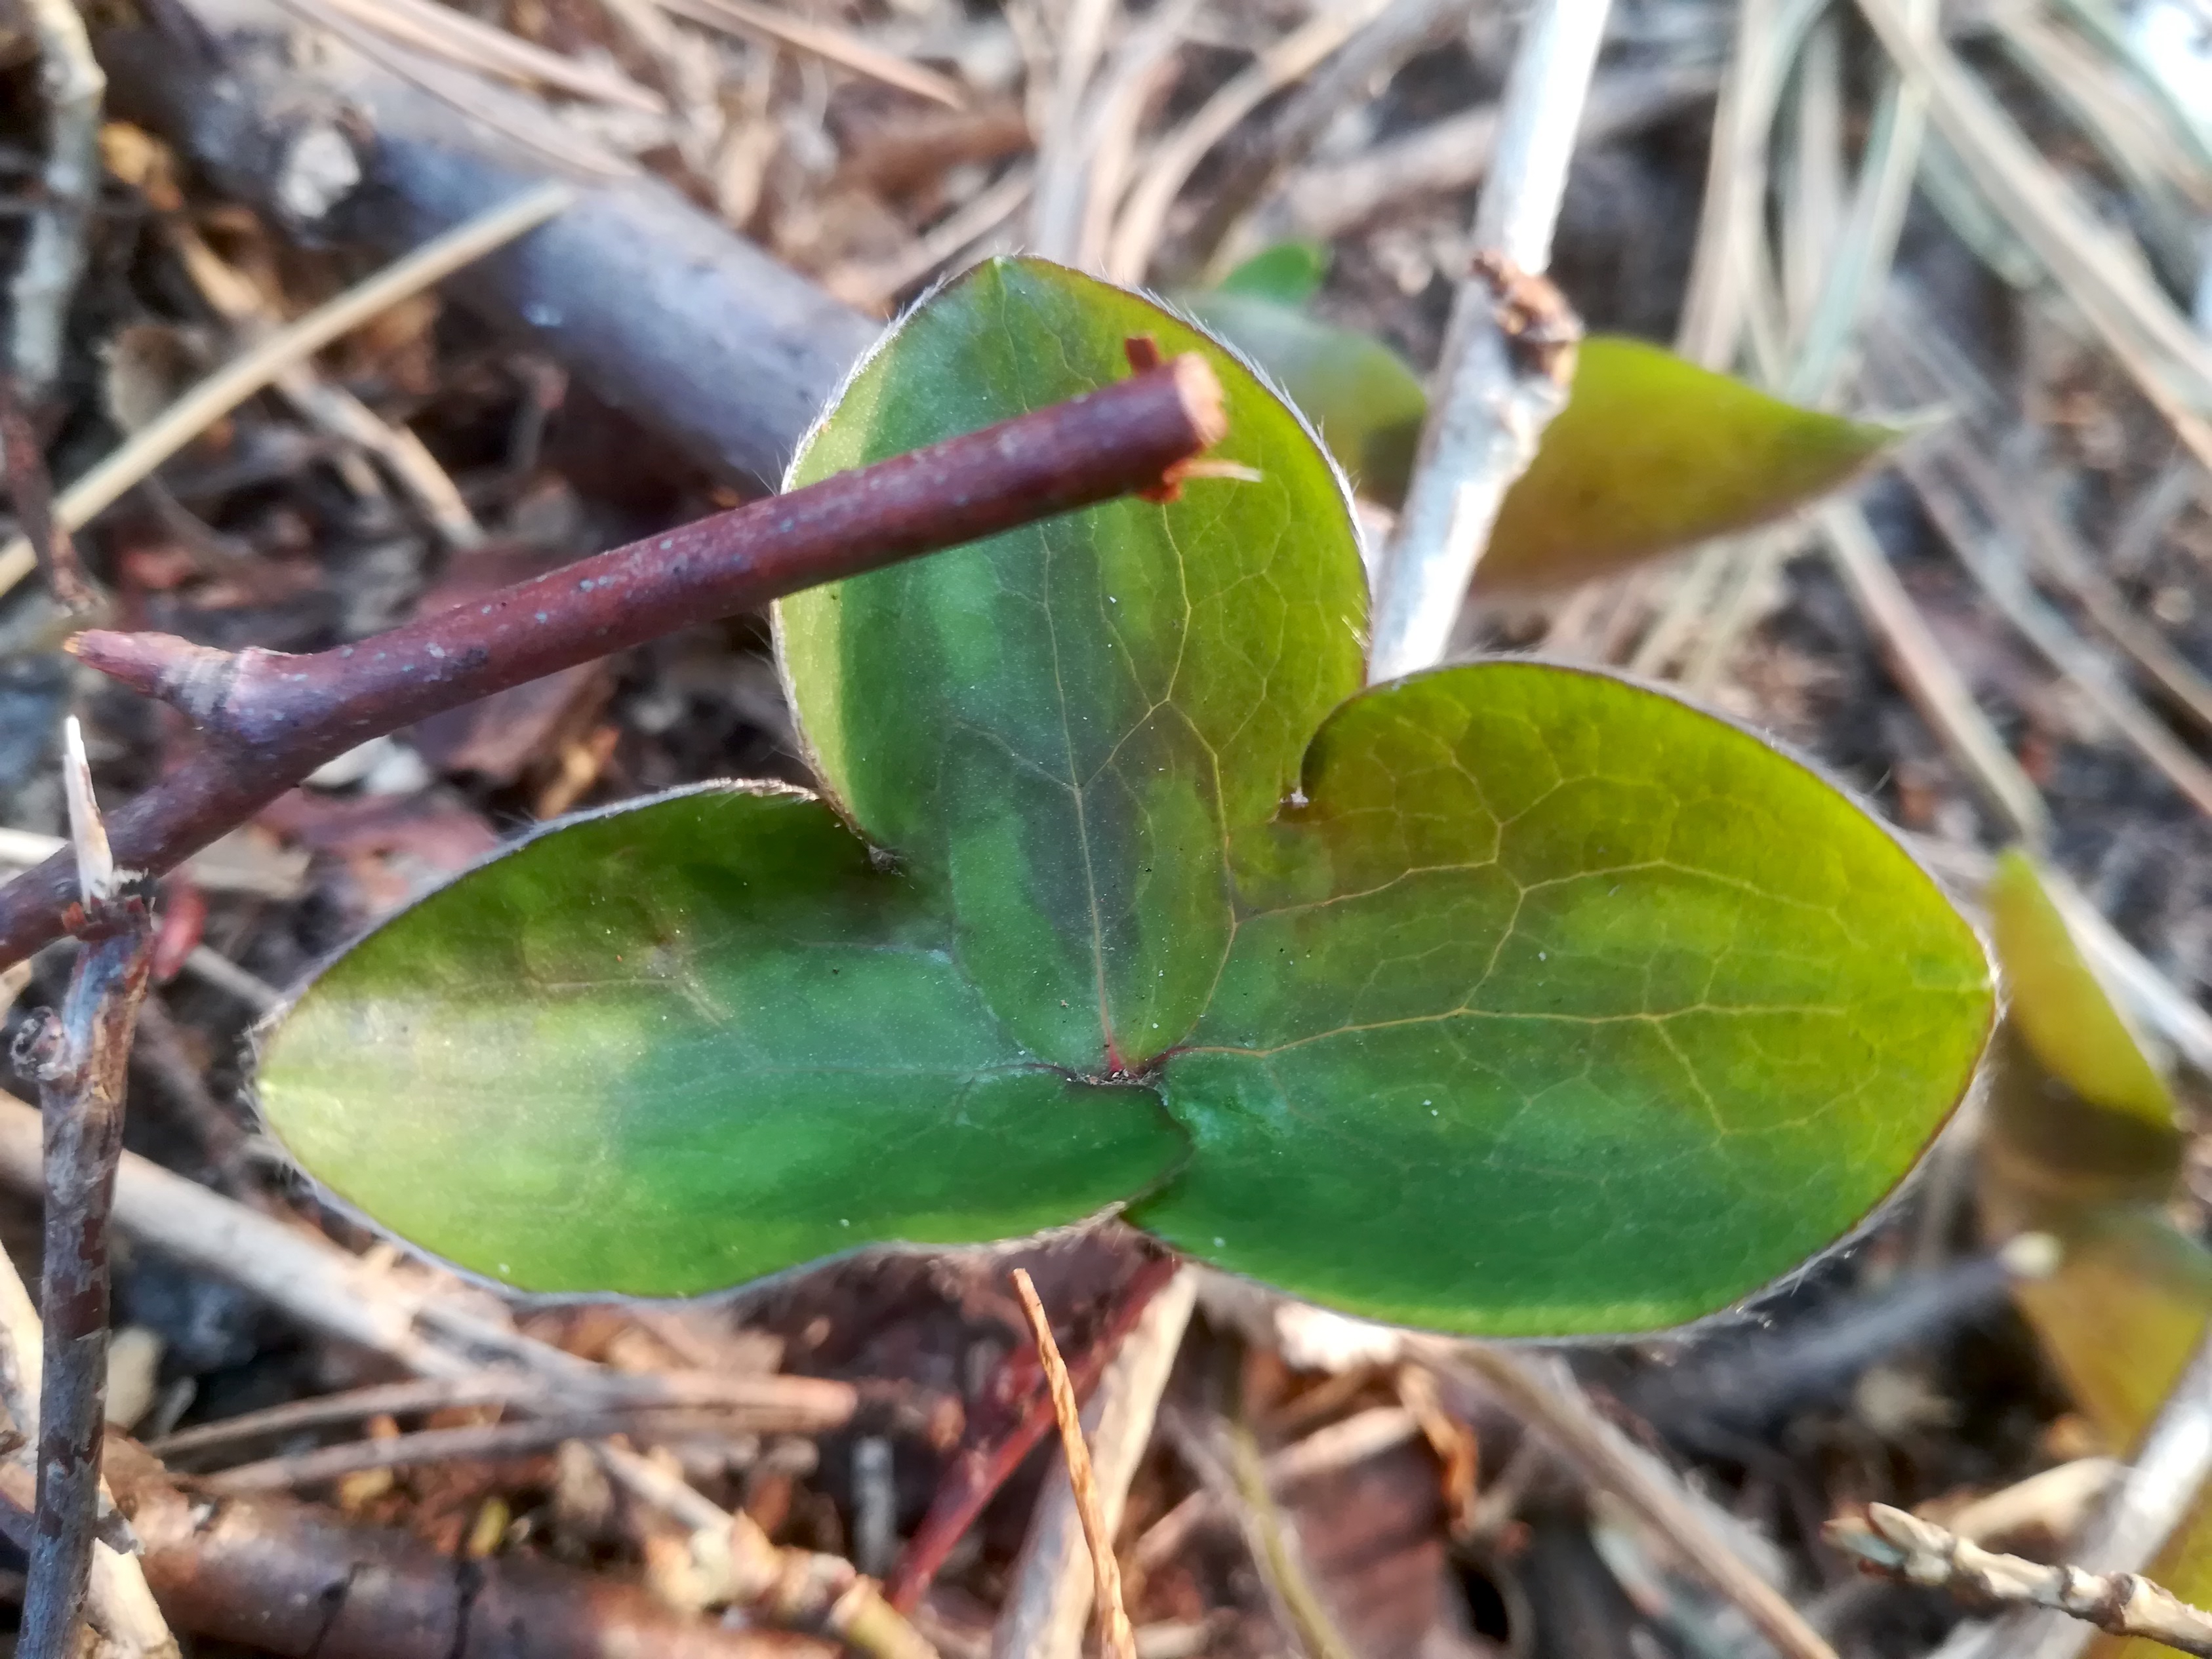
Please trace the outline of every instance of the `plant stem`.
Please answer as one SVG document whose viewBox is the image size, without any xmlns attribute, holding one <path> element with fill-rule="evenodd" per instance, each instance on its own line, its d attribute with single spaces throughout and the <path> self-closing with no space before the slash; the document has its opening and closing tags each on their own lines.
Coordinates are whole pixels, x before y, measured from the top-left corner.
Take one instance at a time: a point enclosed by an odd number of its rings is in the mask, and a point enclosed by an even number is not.
<svg viewBox="0 0 2212 1659">
<path fill-rule="evenodd" d="M 1542 280 L 1577 132 L 1608 12 L 1608 0 L 1544 0 L 1528 21 L 1503 100 L 1496 158 L 1477 210 L 1475 269 L 1459 290 L 1439 376 L 1439 391 L 1423 432 L 1419 460 L 1378 592 L 1369 679 L 1376 683 L 1429 667 L 1444 654 L 1461 605 L 1505 492 L 1532 460 L 1544 428 L 1565 404 L 1580 326 L 1554 288 Z"/>
<path fill-rule="evenodd" d="M 111 828 L 117 859 L 131 869 L 159 874 L 239 824 L 325 761 L 372 738 L 507 687 L 800 590 L 1163 483 L 1173 466 L 1216 442 L 1224 431 L 1219 384 L 1200 357 L 1180 358 L 1084 397 L 615 550 L 356 643 L 309 655 L 210 650 L 167 635 L 89 630 L 70 643 L 82 659 L 138 690 L 176 704 L 204 728 L 205 742 L 186 762 L 115 814 Z M 0 966 L 61 933 L 75 881 L 59 854 L 0 890 Z"/>
<path fill-rule="evenodd" d="M 76 1653 L 93 1559 L 100 1488 L 110 1300 L 108 1224 L 120 1152 L 124 1094 L 133 1024 L 148 983 L 152 936 L 149 915 L 138 897 L 122 892 L 91 791 L 81 734 L 74 718 L 66 726 L 64 762 L 83 941 L 59 1019 L 34 1029 L 22 1049 L 40 1084 L 45 1166 L 44 1260 L 41 1310 L 45 1336 L 39 1415 L 36 1503 L 20 1653 L 26 1659 L 66 1659 Z"/>
</svg>

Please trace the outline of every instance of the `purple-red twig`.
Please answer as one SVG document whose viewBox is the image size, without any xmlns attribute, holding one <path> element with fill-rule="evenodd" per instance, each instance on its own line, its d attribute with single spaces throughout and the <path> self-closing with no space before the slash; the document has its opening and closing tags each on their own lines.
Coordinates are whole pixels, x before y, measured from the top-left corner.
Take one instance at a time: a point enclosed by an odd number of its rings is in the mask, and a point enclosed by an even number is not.
<svg viewBox="0 0 2212 1659">
<path fill-rule="evenodd" d="M 0 458 L 8 489 L 21 532 L 31 545 L 49 592 L 64 609 L 81 611 L 91 608 L 98 599 L 77 561 L 69 531 L 53 514 L 52 482 L 34 425 L 11 377 L 0 372 Z"/>
<path fill-rule="evenodd" d="M 204 743 L 187 761 L 113 815 L 109 828 L 119 865 L 158 874 L 239 824 L 323 763 L 369 738 L 527 680 L 793 592 L 1162 483 L 1172 467 L 1216 442 L 1226 430 L 1221 390 L 1210 368 L 1193 355 L 1047 409 L 598 556 L 352 645 L 307 655 L 210 650 L 168 635 L 90 630 L 71 642 L 80 658 L 137 689 L 177 704 L 203 729 Z M 66 857 L 58 856 L 0 889 L 0 967 L 19 959 L 75 925 L 69 913 L 76 884 Z"/>
</svg>

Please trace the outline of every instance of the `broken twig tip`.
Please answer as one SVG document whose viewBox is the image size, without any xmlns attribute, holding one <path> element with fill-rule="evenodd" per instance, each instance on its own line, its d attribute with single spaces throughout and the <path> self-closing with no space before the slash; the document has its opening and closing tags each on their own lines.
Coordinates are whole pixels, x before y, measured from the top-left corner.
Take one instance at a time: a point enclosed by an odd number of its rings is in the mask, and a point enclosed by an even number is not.
<svg viewBox="0 0 2212 1659">
<path fill-rule="evenodd" d="M 70 836 L 77 866 L 82 903 L 93 911 L 115 896 L 118 883 L 116 866 L 94 792 L 80 720 L 72 714 L 64 721 L 63 771 Z"/>
</svg>

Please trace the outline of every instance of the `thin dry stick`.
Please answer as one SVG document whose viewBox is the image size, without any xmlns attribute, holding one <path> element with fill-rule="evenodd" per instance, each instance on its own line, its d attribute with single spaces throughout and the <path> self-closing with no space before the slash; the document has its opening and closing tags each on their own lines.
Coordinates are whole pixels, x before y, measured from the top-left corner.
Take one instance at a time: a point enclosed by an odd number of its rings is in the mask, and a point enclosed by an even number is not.
<svg viewBox="0 0 2212 1659">
<path fill-rule="evenodd" d="M 842 1559 L 779 1548 L 746 1511 L 726 1511 L 647 1458 L 603 1441 L 589 1448 L 605 1473 L 635 1497 L 660 1510 L 691 1531 L 691 1565 L 708 1601 L 728 1601 L 744 1607 L 769 1602 L 776 1622 L 790 1626 L 817 1628 L 869 1659 L 938 1659 L 933 1647 L 883 1596 L 878 1586 Z"/>
<path fill-rule="evenodd" d="M 89 1577 L 88 1611 L 92 1624 L 109 1650 L 103 1659 L 177 1659 L 178 1646 L 153 1595 L 138 1558 L 102 1540 L 95 1540 Z M 11 1259 L 0 1250 L 0 1392 L 16 1431 L 35 1447 L 40 1436 L 39 1400 L 33 1380 L 44 1371 L 45 1337 L 37 1310 Z M 100 1494 L 103 1507 L 111 1501 L 104 1478 Z"/>
<path fill-rule="evenodd" d="M 1115 1659 L 1135 1659 L 1134 1635 L 1121 1599 L 1121 1577 L 1112 1540 L 1100 1507 L 1073 1389 L 1053 1335 L 1050 1322 L 1027 1272 L 1016 1267 L 1012 1278 L 1034 1334 L 1039 1356 L 1045 1370 L 1058 1423 L 1073 1499 L 1091 1553 L 1102 1648 Z"/>
<path fill-rule="evenodd" d="M 333 1395 L 317 1396 L 180 1430 L 149 1444 L 148 1449 L 168 1461 L 252 1441 L 381 1415 L 398 1416 L 458 1407 L 494 1405 L 526 1411 L 714 1407 L 726 1414 L 726 1425 L 748 1430 L 819 1434 L 851 1420 L 859 1400 L 852 1385 L 827 1379 L 773 1374 L 752 1376 L 706 1372 L 610 1373 L 582 1382 L 556 1382 L 539 1374 L 486 1368 L 468 1375 L 372 1385 Z"/>
<path fill-rule="evenodd" d="M 1048 127 L 1039 137 L 1037 185 L 1030 205 L 1030 246 L 1046 258 L 1072 258 L 1081 234 L 1089 171 L 1083 123 L 1089 110 L 1092 82 L 1117 6 L 1116 0 L 1060 0 L 1052 53 L 1053 84 Z"/>
<path fill-rule="evenodd" d="M 2183 1601 L 2156 1583 L 2130 1571 L 2095 1575 L 2069 1565 L 2046 1565 L 1985 1549 L 1942 1527 L 1889 1505 L 1869 1504 L 1864 1522 L 1840 1520 L 1828 1523 L 1826 1540 L 1878 1574 L 1949 1592 L 1971 1603 L 2034 1606 L 2063 1613 L 2115 1636 L 2143 1638 L 2212 1659 L 2212 1613 Z"/>
<path fill-rule="evenodd" d="M 1138 1322 L 1117 1349 L 1086 1407 L 1092 1479 L 1102 1531 L 1109 1539 L 1118 1533 L 1130 1484 L 1151 1439 L 1159 1404 L 1196 1300 L 1196 1274 L 1183 1267 L 1147 1305 Z M 1064 1470 L 1048 1475 L 994 1633 L 992 1651 L 998 1659 L 1078 1659 L 1097 1587 L 1076 1486 Z"/>
<path fill-rule="evenodd" d="M 51 597 L 67 611 L 87 611 L 97 604 L 96 594 L 84 574 L 68 531 L 54 522 L 51 478 L 33 422 L 17 394 L 14 377 L 0 371 L 0 467 L 24 538 L 30 544 Z"/>
<path fill-rule="evenodd" d="M 556 215 L 574 198 L 565 185 L 542 185 L 448 232 L 270 336 L 203 380 L 64 491 L 55 502 L 55 518 L 64 532 L 75 532 L 224 415 L 332 341 Z M 29 541 L 20 534 L 0 549 L 0 594 L 14 587 L 36 564 Z"/>
<path fill-rule="evenodd" d="M 47 104 L 46 152 L 40 179 L 41 207 L 33 222 L 11 288 L 13 325 L 9 345 L 13 373 L 27 399 L 41 398 L 59 374 L 65 319 L 83 264 L 85 227 L 99 186 L 98 131 L 106 81 L 94 56 L 82 17 L 72 0 L 27 0 L 21 10 L 40 47 L 41 86 Z"/>
<path fill-rule="evenodd" d="M 27 1659 L 63 1659 L 75 1653 L 92 1561 L 99 1491 L 109 1318 L 108 1223 L 121 1140 L 125 1082 L 133 1024 L 148 982 L 152 933 L 143 902 L 123 891 L 92 792 L 80 728 L 73 716 L 65 727 L 64 771 L 80 887 L 82 944 L 59 1019 L 39 1028 L 27 1050 L 40 1084 L 46 1188 L 42 1310 L 46 1341 L 40 1395 L 36 1514 L 19 1652 Z"/>
<path fill-rule="evenodd" d="M 1591 1410 L 1578 1390 L 1541 1375 L 1520 1355 L 1492 1344 L 1429 1345 L 1439 1372 L 1474 1376 L 1480 1387 L 1501 1399 L 1582 1471 L 1587 1480 L 1621 1500 L 1656 1534 L 1668 1540 L 1684 1561 L 1741 1609 L 1756 1630 L 1786 1659 L 1838 1659 L 1834 1650 L 1786 1600 L 1742 1560 L 1703 1516 L 1666 1485 L 1614 1427 Z"/>
<path fill-rule="evenodd" d="M 167 635 L 93 631 L 70 641 L 78 656 L 138 690 L 176 703 L 202 728 L 207 740 L 191 757 L 118 812 L 112 829 L 119 857 L 132 868 L 159 873 L 246 819 L 322 763 L 372 738 L 511 686 L 813 586 L 1157 485 L 1225 431 L 1220 386 L 1203 359 L 1192 354 L 1061 404 L 585 560 L 360 642 L 313 654 L 210 651 Z M 52 860 L 0 890 L 0 966 L 56 936 L 70 891 L 65 872 Z"/>
<path fill-rule="evenodd" d="M 1386 564 L 1376 605 L 1369 678 L 1376 683 L 1431 666 L 1443 655 L 1478 559 L 1506 490 L 1532 459 L 1544 428 L 1566 402 L 1579 326 L 1557 290 L 1541 282 L 1582 112 L 1608 12 L 1608 0 L 1543 0 L 1528 23 L 1504 98 L 1497 159 L 1480 199 L 1474 229 L 1478 267 L 1459 289 L 1436 398 L 1423 433 L 1419 462 Z"/>
</svg>

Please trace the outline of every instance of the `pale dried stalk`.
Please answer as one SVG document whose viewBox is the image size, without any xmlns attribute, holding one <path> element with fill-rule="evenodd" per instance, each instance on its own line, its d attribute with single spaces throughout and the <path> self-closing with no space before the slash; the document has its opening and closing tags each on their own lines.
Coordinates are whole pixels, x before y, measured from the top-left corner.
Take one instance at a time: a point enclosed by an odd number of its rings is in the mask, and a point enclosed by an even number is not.
<svg viewBox="0 0 2212 1659">
<path fill-rule="evenodd" d="M 106 79 L 95 61 L 83 22 L 72 0 L 25 0 L 22 9 L 40 52 L 40 80 L 46 101 L 46 156 L 40 181 L 43 200 L 31 226 L 10 290 L 13 319 L 9 344 L 14 375 L 26 404 L 41 397 L 59 374 L 65 319 L 84 260 L 85 228 L 99 185 L 98 130 Z"/>
<path fill-rule="evenodd" d="M 1196 1296 L 1196 1274 L 1184 1267 L 1153 1297 L 1102 1375 L 1083 1416 L 1089 1430 L 1091 1466 L 1103 1529 L 1109 1539 L 1118 1532 L 1131 1482 L 1151 1439 L 1162 1395 L 1190 1318 Z M 1077 1659 L 1097 1586 L 1073 1486 L 1064 1468 L 1048 1476 L 994 1635 L 993 1653 L 999 1659 Z"/>
<path fill-rule="evenodd" d="M 2063 1613 L 2117 1637 L 2143 1638 L 2212 1659 L 2212 1614 L 2180 1599 L 2154 1583 L 2131 1572 L 2094 1574 L 2069 1565 L 2046 1565 L 1983 1548 L 1951 1531 L 1901 1510 L 1878 1504 L 1869 1505 L 1864 1523 L 1831 1522 L 1826 1540 L 1878 1573 L 1949 1592 L 1972 1602 L 2034 1606 Z"/>
<path fill-rule="evenodd" d="M 2104 224 L 2044 161 L 2021 131 L 1936 35 L 1914 29 L 1896 0 L 1858 0 L 1861 9 L 1903 75 L 1925 88 L 1932 118 L 1987 199 L 2045 267 L 2194 456 L 2212 467 L 2212 424 L 2199 411 L 2212 404 L 2212 350 L 2161 291 L 2136 251 Z"/>
<path fill-rule="evenodd" d="M 1134 1637 L 1124 1606 L 1111 1526 L 1105 1516 L 1072 1383 L 1053 1335 L 1050 1322 L 1027 1271 L 1016 1267 L 1011 1276 L 1034 1335 L 1060 1434 L 1069 1491 L 1088 1550 L 1103 1651 L 1112 1659 L 1135 1659 Z M 1046 1577 L 1049 1606 L 1040 1607 L 1034 1597 L 1017 1594 L 1012 1611 L 1026 1616 L 1004 1620 L 994 1639 L 993 1653 L 1006 1659 L 1056 1659 L 1061 1650 L 1079 1651 L 1081 1601 L 1075 1601 L 1077 1643 L 1073 1650 L 1052 1642 L 1053 1613 L 1070 1600 L 1060 1589 L 1066 1577 L 1055 1551 L 1027 1551 L 1023 1581 Z M 1174 1288 L 1172 1285 L 1146 1309 L 1146 1322 L 1151 1322 Z M 1149 1437 L 1150 1410 L 1145 1410 L 1146 1432 L 1134 1437 L 1138 1450 Z M 1040 1511 L 1036 1537 L 1046 1533 L 1045 1516 Z M 1187 1291 L 1181 1302 L 1187 1320 L 1191 1297 Z M 1166 1364 L 1158 1366 L 1159 1385 L 1164 1385 Z M 1190 1278 L 1187 1268 L 1178 1274 L 1178 1282 Z"/>
<path fill-rule="evenodd" d="M 1430 667 L 1442 658 L 1504 493 L 1532 460 L 1544 428 L 1565 405 L 1572 373 L 1571 331 L 1557 345 L 1531 339 L 1514 325 L 1527 311 L 1521 283 L 1546 270 L 1568 168 L 1608 13 L 1608 0 L 1542 0 L 1528 22 L 1503 100 L 1497 156 L 1479 204 L 1474 234 L 1479 268 L 1460 289 L 1417 469 L 1379 586 L 1370 665 L 1370 683 Z M 1572 315 L 1547 283 L 1540 303 L 1573 331 Z"/>
<path fill-rule="evenodd" d="M 554 183 L 534 189 L 441 235 L 273 334 L 201 381 L 57 497 L 53 509 L 57 523 L 73 533 L 228 412 L 337 338 L 550 219 L 569 204 L 573 192 Z M 0 548 L 0 593 L 4 593 L 36 567 L 28 540 L 19 535 Z"/>
</svg>

